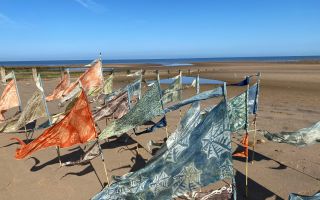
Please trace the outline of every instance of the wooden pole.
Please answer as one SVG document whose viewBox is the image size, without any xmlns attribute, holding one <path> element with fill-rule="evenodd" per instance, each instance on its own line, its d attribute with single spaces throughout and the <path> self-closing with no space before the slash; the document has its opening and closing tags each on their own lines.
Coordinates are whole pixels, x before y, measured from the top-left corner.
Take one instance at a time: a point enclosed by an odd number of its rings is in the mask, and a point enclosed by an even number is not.
<svg viewBox="0 0 320 200">
<path fill-rule="evenodd" d="M 253 144 L 252 149 L 253 147 L 252 153 L 252 157 L 251 164 L 253 164 L 254 160 L 255 151 L 256 139 L 256 135 L 257 131 L 256 126 L 257 114 L 255 114 L 254 121 L 253 120 L 254 130 Z"/>
<path fill-rule="evenodd" d="M 249 89 L 250 85 L 248 83 L 246 93 L 246 134 L 248 134 L 249 127 L 249 123 L 248 120 L 249 122 L 248 106 L 249 100 L 248 102 L 249 94 Z M 247 198 L 248 196 L 248 153 L 246 157 L 245 170 L 245 194 Z"/>
<path fill-rule="evenodd" d="M 15 84 L 17 96 L 18 96 L 19 106 L 19 112 L 22 112 L 22 105 L 21 100 L 18 89 L 17 84 L 16 77 L 14 71 L 12 71 Z"/>
<path fill-rule="evenodd" d="M 5 72 L 5 68 L 3 67 L 0 68 L 1 76 L 1 80 L 4 85 L 6 83 L 5 76 L 6 75 Z"/>
<path fill-rule="evenodd" d="M 101 161 L 102 161 L 105 173 L 107 182 L 108 187 L 110 184 L 108 176 L 108 174 L 104 158 L 101 146 L 100 145 L 98 138 L 97 137 L 97 142 L 99 147 L 100 153 L 101 151 Z"/>
</svg>

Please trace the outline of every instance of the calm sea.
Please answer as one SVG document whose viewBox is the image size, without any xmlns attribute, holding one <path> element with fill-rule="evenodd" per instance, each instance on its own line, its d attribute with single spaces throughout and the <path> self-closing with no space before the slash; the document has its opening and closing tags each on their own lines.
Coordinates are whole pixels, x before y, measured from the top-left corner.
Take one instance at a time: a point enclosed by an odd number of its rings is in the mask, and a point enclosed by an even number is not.
<svg viewBox="0 0 320 200">
<path fill-rule="evenodd" d="M 246 61 L 269 62 L 294 62 L 310 60 L 315 61 L 313 60 L 320 61 L 320 56 L 285 56 L 281 57 L 236 57 L 214 58 L 193 58 L 171 59 L 140 59 L 118 60 L 103 60 L 104 65 L 105 64 L 159 64 L 165 66 L 178 66 L 193 65 L 190 63 L 199 62 L 214 62 L 214 61 L 218 62 L 239 61 Z M 88 64 L 93 60 L 47 60 L 43 61 L 0 61 L 0 66 L 50 66 L 63 65 L 68 66 L 66 65 L 84 64 Z"/>
</svg>

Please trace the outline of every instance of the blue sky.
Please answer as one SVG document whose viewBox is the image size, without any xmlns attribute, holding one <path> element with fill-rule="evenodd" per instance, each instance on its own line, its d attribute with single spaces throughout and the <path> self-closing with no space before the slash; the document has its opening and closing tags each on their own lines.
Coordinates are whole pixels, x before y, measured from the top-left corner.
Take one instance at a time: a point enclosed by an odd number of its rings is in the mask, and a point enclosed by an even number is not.
<svg viewBox="0 0 320 200">
<path fill-rule="evenodd" d="M 41 60 L 64 59 L 93 59 L 101 51 L 104 59 L 172 58 L 205 57 L 281 56 L 296 55 L 320 55 L 320 0 L 314 0 L 36 0 L 0 0 L 0 60 Z"/>
</svg>

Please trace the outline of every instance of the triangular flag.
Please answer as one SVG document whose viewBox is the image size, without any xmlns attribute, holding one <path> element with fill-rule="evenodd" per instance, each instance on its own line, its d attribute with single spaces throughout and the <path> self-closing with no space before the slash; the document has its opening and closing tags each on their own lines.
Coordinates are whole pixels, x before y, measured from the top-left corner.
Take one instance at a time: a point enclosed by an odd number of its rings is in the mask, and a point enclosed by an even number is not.
<svg viewBox="0 0 320 200">
<path fill-rule="evenodd" d="M 53 146 L 57 146 L 61 148 L 68 147 L 80 143 L 85 143 L 89 141 L 94 139 L 97 135 L 93 119 L 87 99 L 83 90 L 79 97 L 77 102 L 68 114 L 59 122 L 54 125 L 48 129 L 42 134 L 37 138 L 28 144 L 26 144 L 18 138 L 12 138 L 19 141 L 22 146 L 16 150 L 16 159 L 22 159 L 36 151 L 49 147 Z"/>
<path fill-rule="evenodd" d="M 249 136 L 247 132 L 246 134 L 243 139 L 242 138 L 241 144 L 244 148 L 244 151 L 236 153 L 233 154 L 234 157 L 240 157 L 247 158 L 248 156 L 249 139 Z"/>
<path fill-rule="evenodd" d="M 8 109 L 19 106 L 19 98 L 17 92 L 16 84 L 14 79 L 12 79 L 7 85 L 4 90 L 0 98 L 0 121 L 6 120 L 4 119 L 3 113 L 7 111 Z"/>
<path fill-rule="evenodd" d="M 68 87 L 70 83 L 69 76 L 68 74 L 64 74 L 64 77 L 63 78 L 56 87 L 51 95 L 46 97 L 46 101 L 51 101 L 56 99 L 60 99 L 62 96 L 64 92 Z"/>
<path fill-rule="evenodd" d="M 93 88 L 97 88 L 102 87 L 103 83 L 102 64 L 100 60 L 94 60 L 90 65 L 91 67 L 84 72 L 78 79 L 77 81 L 72 83 L 64 92 L 63 94 L 64 96 L 68 94 L 75 88 L 78 83 L 80 83 L 82 88 L 86 91 L 92 90 Z"/>
</svg>

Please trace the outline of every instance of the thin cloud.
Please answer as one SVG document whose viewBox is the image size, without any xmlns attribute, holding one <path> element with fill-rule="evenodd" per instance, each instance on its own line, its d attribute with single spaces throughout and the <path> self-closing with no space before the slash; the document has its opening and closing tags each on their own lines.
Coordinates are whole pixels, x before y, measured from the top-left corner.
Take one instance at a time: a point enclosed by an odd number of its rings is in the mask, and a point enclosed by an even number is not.
<svg viewBox="0 0 320 200">
<path fill-rule="evenodd" d="M 103 12 L 105 10 L 103 6 L 97 3 L 93 0 L 74 0 L 78 3 L 85 8 L 95 12 Z"/>
</svg>

